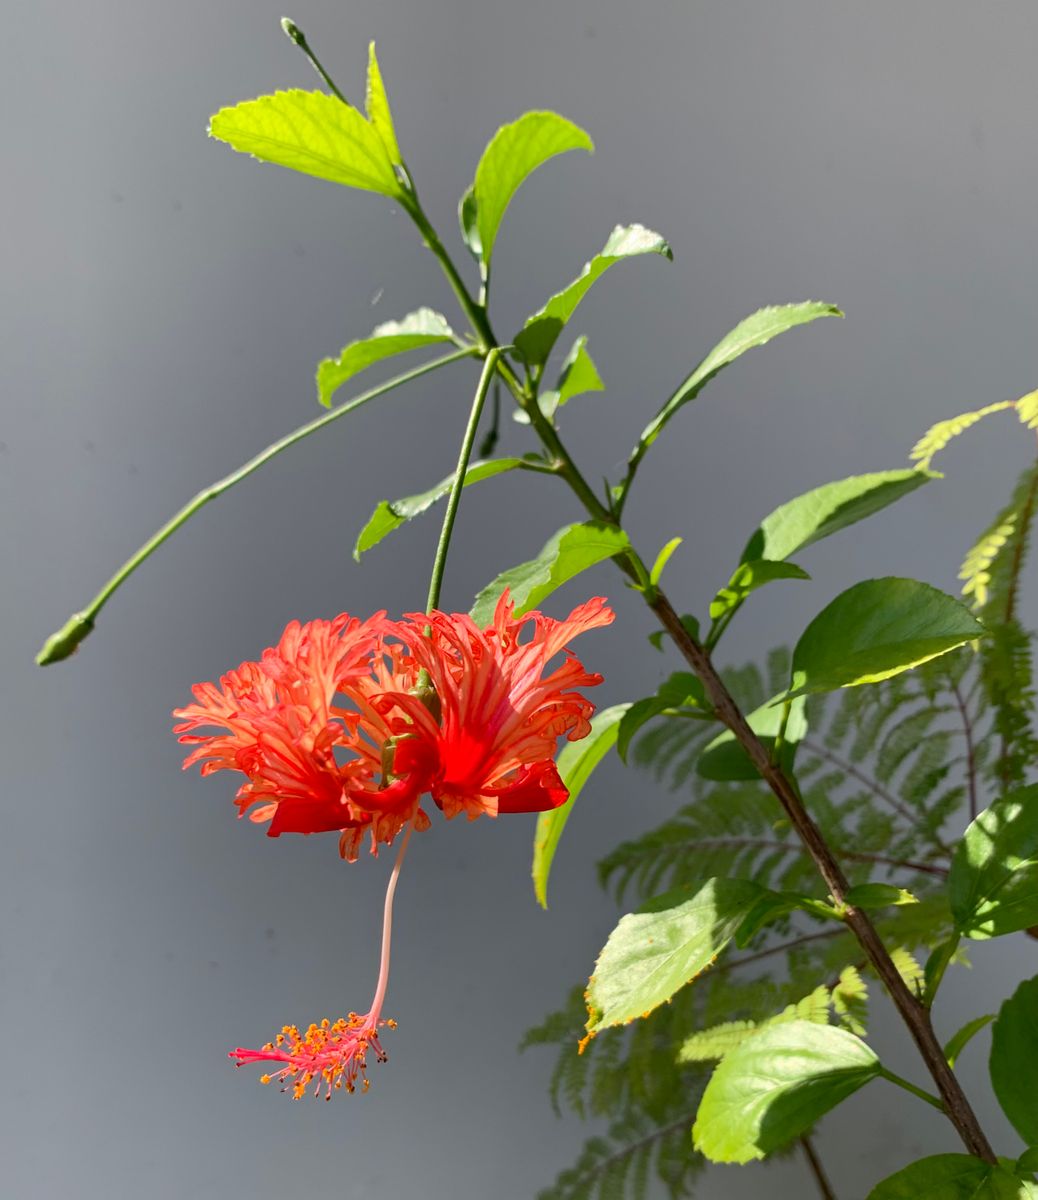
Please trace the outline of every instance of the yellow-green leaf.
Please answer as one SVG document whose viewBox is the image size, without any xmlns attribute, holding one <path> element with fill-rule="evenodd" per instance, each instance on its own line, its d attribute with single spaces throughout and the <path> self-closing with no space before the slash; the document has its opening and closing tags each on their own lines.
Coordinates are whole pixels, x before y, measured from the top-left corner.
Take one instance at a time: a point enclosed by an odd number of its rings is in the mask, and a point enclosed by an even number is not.
<svg viewBox="0 0 1038 1200">
<path fill-rule="evenodd" d="M 402 191 L 384 142 L 371 123 L 355 108 L 324 92 L 290 89 L 221 109 L 210 120 L 209 135 L 255 158 L 346 186 L 397 197 Z"/>
<path fill-rule="evenodd" d="M 366 94 L 366 108 L 369 121 L 378 134 L 392 163 L 401 164 L 402 158 L 397 139 L 388 99 L 376 54 L 375 41 L 369 43 L 369 55 Z"/>
</svg>

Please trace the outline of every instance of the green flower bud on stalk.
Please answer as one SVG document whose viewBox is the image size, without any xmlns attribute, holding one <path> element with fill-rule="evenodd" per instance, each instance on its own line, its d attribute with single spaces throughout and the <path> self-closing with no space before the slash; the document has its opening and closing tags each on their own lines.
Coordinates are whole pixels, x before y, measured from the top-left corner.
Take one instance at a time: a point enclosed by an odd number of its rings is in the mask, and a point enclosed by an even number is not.
<svg viewBox="0 0 1038 1200">
<path fill-rule="evenodd" d="M 41 666 L 61 661 L 71 656 L 77 649 L 79 645 L 94 629 L 94 621 L 81 613 L 75 613 L 62 628 L 51 635 L 46 641 L 36 657 L 36 663 Z"/>
</svg>

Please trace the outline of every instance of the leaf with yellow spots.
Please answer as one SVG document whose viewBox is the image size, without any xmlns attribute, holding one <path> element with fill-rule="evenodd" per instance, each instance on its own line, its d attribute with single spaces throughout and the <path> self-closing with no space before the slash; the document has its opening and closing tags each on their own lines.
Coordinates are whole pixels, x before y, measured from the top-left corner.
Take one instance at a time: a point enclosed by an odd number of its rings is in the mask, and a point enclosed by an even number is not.
<svg viewBox="0 0 1038 1200">
<path fill-rule="evenodd" d="M 714 962 L 765 889 L 749 881 L 718 878 L 675 889 L 651 900 L 619 921 L 599 956 L 585 996 L 590 1016 L 586 1026 L 589 1038 L 605 1027 L 624 1024 L 651 1013 Z"/>
</svg>

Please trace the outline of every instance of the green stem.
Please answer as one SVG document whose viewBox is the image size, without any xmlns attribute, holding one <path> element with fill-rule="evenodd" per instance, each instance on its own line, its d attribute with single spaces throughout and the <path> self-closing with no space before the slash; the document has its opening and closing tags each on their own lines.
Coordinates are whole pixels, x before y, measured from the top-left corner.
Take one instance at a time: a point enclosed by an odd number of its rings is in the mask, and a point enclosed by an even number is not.
<svg viewBox="0 0 1038 1200">
<path fill-rule="evenodd" d="M 923 1100 L 942 1113 L 946 1113 L 945 1105 L 935 1096 L 886 1068 L 881 1066 L 879 1072 L 881 1077 Z"/>
<path fill-rule="evenodd" d="M 451 538 L 475 438 L 486 397 L 495 374 L 501 351 L 493 347 L 486 356 L 460 449 L 457 465 L 447 504 L 430 580 L 426 609 L 429 613 L 438 607 L 443 577 Z"/>
<path fill-rule="evenodd" d="M 774 765 L 778 765 L 781 760 L 781 753 L 785 740 L 786 732 L 792 709 L 792 699 L 786 699 L 783 704 L 780 725 L 771 753 L 771 760 Z"/>
<path fill-rule="evenodd" d="M 479 341 L 481 350 L 485 353 L 494 348 L 497 343 L 489 324 L 486 311 L 473 299 L 446 249 L 424 211 L 412 184 L 411 190 L 402 197 L 403 206 L 416 225 L 427 247 L 437 260 L 471 326 Z"/>
<path fill-rule="evenodd" d="M 282 18 L 281 23 L 283 30 L 292 42 L 300 48 L 320 77 L 329 89 L 339 100 L 348 105 L 350 104 L 325 69 L 310 46 L 303 31 L 289 18 Z"/>
<path fill-rule="evenodd" d="M 474 354 L 473 348 L 467 348 L 441 357 L 397 376 L 304 425 L 272 444 L 229 475 L 201 491 L 141 546 L 110 579 L 84 610 L 75 614 L 63 628 L 47 639 L 36 660 L 39 665 L 47 665 L 68 657 L 93 628 L 95 618 L 112 595 L 138 567 L 195 513 L 286 449 L 365 404 L 432 371 Z"/>
</svg>

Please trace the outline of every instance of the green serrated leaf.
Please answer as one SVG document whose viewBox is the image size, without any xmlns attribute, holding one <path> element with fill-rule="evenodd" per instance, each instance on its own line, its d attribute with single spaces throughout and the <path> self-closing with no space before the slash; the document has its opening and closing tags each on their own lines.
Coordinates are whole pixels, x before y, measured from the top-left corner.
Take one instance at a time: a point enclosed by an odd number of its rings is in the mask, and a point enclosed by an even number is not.
<svg viewBox="0 0 1038 1200">
<path fill-rule="evenodd" d="M 869 910 L 918 903 L 918 898 L 905 889 L 893 885 L 880 882 L 870 882 L 857 885 L 849 889 L 844 898 L 847 905 L 857 908 Z"/>
<path fill-rule="evenodd" d="M 750 349 L 764 344 L 782 332 L 822 317 L 844 315 L 836 306 L 821 302 L 810 301 L 800 303 L 763 308 L 745 319 L 718 343 L 679 387 L 643 431 L 629 461 L 638 462 L 652 445 L 677 411 L 696 397 L 702 389 L 717 373 Z M 774 555 L 759 554 L 754 557 L 779 557 Z"/>
<path fill-rule="evenodd" d="M 658 689 L 655 695 L 632 703 L 621 721 L 617 743 L 618 754 L 623 762 L 627 763 L 627 754 L 633 737 L 649 720 L 669 709 L 687 707 L 706 708 L 705 690 L 697 677 L 687 672 L 679 672 L 671 675 Z"/>
<path fill-rule="evenodd" d="M 736 569 L 726 587 L 720 590 L 710 605 L 709 614 L 712 620 L 717 620 L 730 610 L 740 605 L 750 593 L 773 581 L 781 579 L 791 579 L 810 580 L 810 575 L 796 564 L 766 559 L 743 561 Z"/>
<path fill-rule="evenodd" d="M 583 335 L 577 338 L 562 364 L 556 387 L 559 408 L 574 397 L 592 392 L 604 390 L 605 386 L 591 357 L 586 348 L 588 338 Z"/>
<path fill-rule="evenodd" d="M 985 630 L 961 602 L 927 584 L 915 580 L 891 578 L 863 581 L 840 594 L 810 623 L 794 649 L 791 690 L 795 695 L 835 690 L 890 678 L 984 635 Z"/>
<path fill-rule="evenodd" d="M 586 993 L 589 1016 L 586 1027 L 589 1037 L 610 1026 L 622 1025 L 644 1016 L 662 1004 L 714 962 L 763 890 L 751 882 L 732 879 L 711 879 L 699 884 L 677 888 L 651 900 L 620 920 L 600 954 Z"/>
<path fill-rule="evenodd" d="M 731 731 L 726 730 L 705 746 L 697 761 L 696 769 L 700 777 L 716 781 L 758 780 L 760 776 L 743 747 L 739 744 Z M 769 750 L 773 748 L 781 727 L 783 717 L 782 708 L 770 700 L 747 716 L 747 722 Z M 805 697 L 801 696 L 793 700 L 783 739 L 786 767 L 791 766 L 796 747 L 808 732 Z"/>
<path fill-rule="evenodd" d="M 482 260 L 489 265 L 500 223 L 514 194 L 529 175 L 554 156 L 570 150 L 581 149 L 593 152 L 594 145 L 587 133 L 565 118 L 551 111 L 527 112 L 516 121 L 500 128 L 488 144 L 477 167 L 473 187 L 475 218 Z"/>
<path fill-rule="evenodd" d="M 326 407 L 330 407 L 335 392 L 358 373 L 384 359 L 425 346 L 453 341 L 453 333 L 445 318 L 434 310 L 423 307 L 397 321 L 391 321 L 381 324 L 367 337 L 347 344 L 336 358 L 326 358 L 318 364 L 316 379 L 319 402 Z"/>
<path fill-rule="evenodd" d="M 900 469 L 854 476 L 820 486 L 780 506 L 765 518 L 749 540 L 741 559 L 744 564 L 758 559 L 783 560 L 800 550 L 878 512 L 902 497 L 940 476 L 930 470 Z"/>
<path fill-rule="evenodd" d="M 377 192 L 392 197 L 401 196 L 401 187 L 382 139 L 372 124 L 355 108 L 324 92 L 290 89 L 224 108 L 210 118 L 209 135 L 252 157 L 349 187 Z"/>
<path fill-rule="evenodd" d="M 973 821 L 954 851 L 948 883 L 952 912 L 957 928 L 969 938 L 985 939 L 1025 929 L 1038 924 L 1038 784 L 1014 791 L 996 801 Z"/>
<path fill-rule="evenodd" d="M 1038 1145 L 1038 1111 L 1034 1083 L 1034 1065 L 1038 1060 L 1038 976 L 1020 984 L 1012 996 L 1003 1003 L 993 1026 L 990 1062 L 990 1074 L 994 1090 L 1002 1109 L 1026 1145 Z"/>
<path fill-rule="evenodd" d="M 759 931 L 768 925 L 798 910 L 810 912 L 817 916 L 832 919 L 839 919 L 837 911 L 824 902 L 812 897 L 788 891 L 763 891 L 736 932 L 736 944 L 740 949 L 745 948 Z"/>
<path fill-rule="evenodd" d="M 369 53 L 366 95 L 366 109 L 369 122 L 378 134 L 392 163 L 402 165 L 402 157 L 397 140 L 388 99 L 376 54 L 375 41 L 369 43 Z"/>
<path fill-rule="evenodd" d="M 425 492 L 393 501 L 380 501 L 366 524 L 358 536 L 353 553 L 353 558 L 359 562 L 360 556 L 402 525 L 425 512 L 439 500 L 448 495 L 456 477 L 453 473 Z M 471 463 L 467 469 L 463 486 L 468 486 L 522 466 L 524 460 L 517 458 L 502 458 Z"/>
<path fill-rule="evenodd" d="M 944 1055 L 950 1067 L 954 1068 L 959 1057 L 971 1040 L 983 1029 L 995 1019 L 995 1014 L 986 1014 L 968 1021 L 947 1041 L 943 1048 Z"/>
<path fill-rule="evenodd" d="M 795 1020 L 763 1028 L 722 1059 L 705 1090 L 693 1129 L 693 1145 L 712 1162 L 744 1163 L 767 1156 L 810 1128 L 817 1120 L 881 1073 L 879 1059 L 862 1040 L 843 1029 Z"/>
<path fill-rule="evenodd" d="M 523 328 L 513 339 L 515 347 L 531 367 L 538 368 L 544 364 L 562 330 L 589 289 L 613 264 L 627 258 L 653 252 L 670 260 L 673 256 L 670 246 L 660 235 L 640 225 L 616 226 L 601 252 L 585 265 L 580 276 L 565 289 L 551 297 L 542 309 L 528 318 Z"/>
<path fill-rule="evenodd" d="M 500 574 L 476 596 L 470 615 L 481 626 L 489 623 L 500 595 L 507 586 L 516 605 L 516 616 L 531 610 L 561 585 L 589 567 L 626 550 L 630 544 L 626 534 L 616 526 L 595 522 L 566 526 L 554 535 L 535 559 L 512 568 Z"/>
<path fill-rule="evenodd" d="M 869 1193 L 867 1200 L 1034 1200 L 1038 1195 L 1038 1186 L 1019 1179 L 1003 1165 L 991 1165 L 973 1156 L 957 1154 L 943 1154 L 918 1160 L 882 1182 Z"/>
<path fill-rule="evenodd" d="M 555 390 L 541 390 L 537 398 L 539 409 L 552 422 L 557 409 L 576 396 L 590 392 L 604 390 L 604 384 L 592 359 L 586 349 L 587 337 L 582 335 L 575 342 L 562 364 Z M 530 417 L 524 410 L 518 408 L 513 411 L 513 419 L 519 424 L 530 425 Z"/>
<path fill-rule="evenodd" d="M 557 767 L 563 783 L 569 791 L 569 799 L 558 808 L 540 813 L 535 830 L 532 871 L 536 899 L 543 908 L 547 909 L 547 890 L 549 875 L 560 838 L 582 789 L 593 771 L 616 742 L 620 723 L 629 706 L 625 704 L 619 704 L 599 712 L 592 718 L 590 735 L 577 742 L 567 744 L 559 754 Z"/>
</svg>

